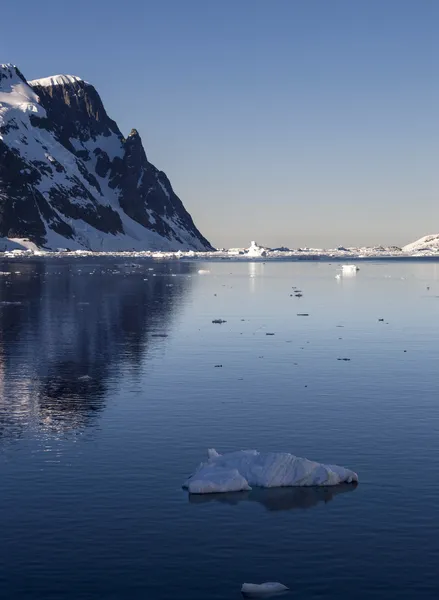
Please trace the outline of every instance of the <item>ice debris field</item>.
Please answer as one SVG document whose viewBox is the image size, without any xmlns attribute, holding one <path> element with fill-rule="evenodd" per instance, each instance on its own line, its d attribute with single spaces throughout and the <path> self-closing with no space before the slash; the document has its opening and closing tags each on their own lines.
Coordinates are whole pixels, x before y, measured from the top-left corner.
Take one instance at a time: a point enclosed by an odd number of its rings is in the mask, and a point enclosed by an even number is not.
<svg viewBox="0 0 439 600">
<path fill-rule="evenodd" d="M 358 483 L 358 475 L 353 471 L 337 465 L 328 465 L 295 456 L 289 453 L 261 453 L 255 450 L 242 450 L 221 455 L 214 449 L 208 449 L 208 462 L 201 463 L 197 470 L 187 479 L 183 486 L 192 494 L 202 494 L 231 492 L 252 490 L 251 486 L 265 488 L 303 486 L 332 486 L 344 483 Z"/>
</svg>

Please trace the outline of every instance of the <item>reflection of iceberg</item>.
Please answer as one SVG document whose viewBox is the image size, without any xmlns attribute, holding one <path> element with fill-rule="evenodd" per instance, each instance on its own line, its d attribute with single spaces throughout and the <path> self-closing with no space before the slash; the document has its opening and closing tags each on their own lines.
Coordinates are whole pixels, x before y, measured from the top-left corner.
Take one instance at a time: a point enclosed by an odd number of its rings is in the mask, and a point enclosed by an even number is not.
<svg viewBox="0 0 439 600">
<path fill-rule="evenodd" d="M 236 492 L 205 494 L 189 494 L 188 498 L 191 504 L 203 504 L 211 502 L 217 502 L 233 506 L 241 502 L 256 502 L 262 505 L 269 511 L 284 511 L 298 509 L 308 509 L 317 505 L 321 502 L 326 503 L 330 501 L 337 495 L 353 491 L 357 488 L 357 484 L 351 484 L 343 483 L 336 486 L 287 487 L 277 488 L 256 488 L 250 491 L 244 492 Z"/>
<path fill-rule="evenodd" d="M 267 582 L 262 584 L 244 583 L 242 586 L 241 591 L 244 596 L 255 597 L 267 597 L 280 594 L 287 591 L 290 588 L 278 582 Z"/>
<path fill-rule="evenodd" d="M 184 486 L 191 493 L 195 494 L 218 493 L 249 490 L 251 486 L 266 488 L 297 486 L 333 486 L 344 482 L 349 483 L 358 482 L 358 477 L 356 473 L 343 467 L 335 465 L 327 465 L 319 463 L 287 453 L 260 453 L 255 450 L 246 450 L 228 453 L 221 455 L 211 448 L 208 452 L 208 461 L 200 465 L 196 472 L 189 477 Z"/>
</svg>

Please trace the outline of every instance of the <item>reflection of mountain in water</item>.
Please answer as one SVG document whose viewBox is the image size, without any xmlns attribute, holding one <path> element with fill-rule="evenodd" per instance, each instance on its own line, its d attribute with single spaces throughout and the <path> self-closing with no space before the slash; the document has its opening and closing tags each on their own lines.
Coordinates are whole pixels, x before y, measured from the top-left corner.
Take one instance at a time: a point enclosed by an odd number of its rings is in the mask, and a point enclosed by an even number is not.
<svg viewBox="0 0 439 600">
<path fill-rule="evenodd" d="M 358 484 L 339 484 L 341 485 L 326 487 L 289 487 L 262 489 L 263 488 L 255 488 L 248 492 L 238 492 L 196 495 L 192 494 L 189 495 L 189 502 L 195 504 L 201 504 L 211 502 L 218 502 L 233 505 L 247 501 L 261 503 L 268 511 L 279 511 L 297 509 L 306 509 L 311 508 L 317 505 L 321 502 L 327 503 L 339 494 L 354 491 Z"/>
<path fill-rule="evenodd" d="M 177 262 L 172 265 L 172 273 L 178 277 L 171 277 L 169 264 L 154 264 L 154 271 L 149 271 L 151 263 L 118 265 L 108 262 L 78 259 L 72 263 L 53 261 L 2 262 L 0 271 L 12 274 L 0 276 L 0 434 L 18 434 L 29 426 L 47 427 L 51 429 L 70 429 L 85 426 L 104 405 L 107 383 L 110 378 L 116 379 L 124 370 L 137 368 L 150 345 L 164 343 L 156 334 L 163 334 L 169 326 L 171 317 L 190 283 L 188 275 L 191 271 L 190 264 Z"/>
</svg>

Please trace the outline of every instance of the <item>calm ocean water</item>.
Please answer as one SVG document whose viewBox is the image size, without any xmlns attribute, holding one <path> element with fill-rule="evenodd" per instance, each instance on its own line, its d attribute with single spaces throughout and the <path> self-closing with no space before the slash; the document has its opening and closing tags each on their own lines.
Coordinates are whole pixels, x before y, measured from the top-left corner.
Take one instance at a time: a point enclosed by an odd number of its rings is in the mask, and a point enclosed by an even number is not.
<svg viewBox="0 0 439 600">
<path fill-rule="evenodd" d="M 280 581 L 292 589 L 291 598 L 366 599 L 438 598 L 439 589 L 439 262 L 363 262 L 356 277 L 335 279 L 339 264 L 324 262 L 211 263 L 157 262 L 135 259 L 0 260 L 0 296 L 0 597 L 17 600 L 146 600 L 239 599 L 242 582 Z M 224 451 L 246 448 L 291 452 L 308 458 L 348 466 L 359 473 L 360 485 L 328 489 L 289 489 L 189 498 L 180 485 L 204 457 L 209 446 Z M 211 274 L 199 275 L 198 269 L 209 269 Z M 220 325 L 211 322 L 220 318 L 228 321 Z M 293 286 L 304 294 L 297 298 Z"/>
</svg>

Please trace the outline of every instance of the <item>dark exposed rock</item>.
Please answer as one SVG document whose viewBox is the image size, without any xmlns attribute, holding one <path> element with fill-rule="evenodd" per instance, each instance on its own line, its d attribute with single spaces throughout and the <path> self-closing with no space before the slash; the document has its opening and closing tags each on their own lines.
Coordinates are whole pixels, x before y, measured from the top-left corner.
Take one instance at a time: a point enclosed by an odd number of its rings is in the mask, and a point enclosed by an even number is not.
<svg viewBox="0 0 439 600">
<path fill-rule="evenodd" d="M 52 224 L 52 228 L 58 227 L 62 222 L 40 192 L 34 186 L 41 178 L 40 172 L 34 167 L 29 166 L 24 172 L 21 158 L 13 152 L 0 140 L 0 236 L 12 238 L 29 238 L 39 245 L 44 244 L 46 231 L 43 219 Z M 73 235 L 71 228 L 66 228 L 64 235 Z M 19 210 L 23 206 L 26 210 Z"/>
</svg>

